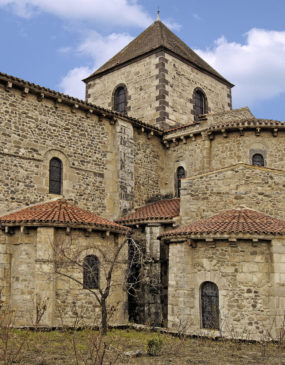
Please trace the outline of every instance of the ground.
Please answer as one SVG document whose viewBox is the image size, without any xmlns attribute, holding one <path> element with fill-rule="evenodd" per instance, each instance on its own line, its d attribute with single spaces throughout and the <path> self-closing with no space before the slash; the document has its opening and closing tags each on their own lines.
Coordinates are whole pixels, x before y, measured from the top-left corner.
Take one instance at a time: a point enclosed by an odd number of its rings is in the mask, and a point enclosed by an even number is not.
<svg viewBox="0 0 285 365">
<path fill-rule="evenodd" d="M 253 343 L 223 340 L 213 340 L 202 338 L 180 338 L 169 335 L 143 331 L 137 331 L 133 329 L 125 330 L 111 330 L 106 337 L 98 337 L 98 332 L 89 330 L 77 331 L 51 331 L 45 332 L 22 330 L 6 330 L 2 329 L 0 336 L 1 364 L 35 364 L 39 365 L 60 364 L 87 364 L 93 365 L 106 364 L 134 364 L 138 365 L 145 364 L 168 364 L 215 365 L 264 365 L 285 365 L 285 343 Z M 161 337 L 163 346 L 159 356 L 147 356 L 147 342 L 151 339 Z M 105 341 L 107 343 L 104 362 L 96 361 L 96 347 L 103 350 Z M 140 357 L 131 357 L 126 353 L 135 351 L 140 349 L 144 354 Z M 3 361 L 6 349 L 7 361 Z M 12 354 L 16 355 L 13 360 Z M 93 351 L 93 361 L 91 359 Z M 8 342 L 4 340 L 8 338 Z"/>
</svg>

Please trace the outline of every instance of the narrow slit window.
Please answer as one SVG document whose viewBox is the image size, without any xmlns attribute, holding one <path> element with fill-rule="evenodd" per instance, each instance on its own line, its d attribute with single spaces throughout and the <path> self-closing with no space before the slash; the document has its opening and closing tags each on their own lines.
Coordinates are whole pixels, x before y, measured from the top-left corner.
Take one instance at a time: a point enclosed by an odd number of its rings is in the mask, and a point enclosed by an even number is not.
<svg viewBox="0 0 285 365">
<path fill-rule="evenodd" d="M 176 179 L 177 189 L 176 193 L 177 197 L 180 197 L 181 193 L 181 179 L 185 178 L 186 176 L 185 169 L 181 166 L 180 165 L 177 169 L 176 174 Z"/>
<path fill-rule="evenodd" d="M 99 259 L 94 255 L 89 255 L 84 258 L 83 267 L 83 287 L 86 289 L 98 289 L 99 287 L 100 273 L 100 266 Z"/>
<path fill-rule="evenodd" d="M 195 120 L 198 120 L 198 117 L 203 114 L 206 114 L 207 112 L 207 106 L 206 97 L 204 93 L 200 90 L 195 90 L 194 95 L 194 114 Z"/>
<path fill-rule="evenodd" d="M 125 87 L 121 86 L 117 88 L 114 95 L 114 110 L 121 113 L 125 113 L 126 111 L 126 99 L 127 101 L 126 95 L 126 91 Z"/>
<path fill-rule="evenodd" d="M 212 282 L 204 282 L 201 287 L 201 300 L 202 328 L 213 329 L 219 329 L 219 293 L 218 288 L 216 284 Z"/>
<path fill-rule="evenodd" d="M 62 163 L 60 159 L 56 158 L 52 158 L 50 161 L 49 174 L 49 193 L 54 194 L 61 194 L 62 190 Z"/>
</svg>

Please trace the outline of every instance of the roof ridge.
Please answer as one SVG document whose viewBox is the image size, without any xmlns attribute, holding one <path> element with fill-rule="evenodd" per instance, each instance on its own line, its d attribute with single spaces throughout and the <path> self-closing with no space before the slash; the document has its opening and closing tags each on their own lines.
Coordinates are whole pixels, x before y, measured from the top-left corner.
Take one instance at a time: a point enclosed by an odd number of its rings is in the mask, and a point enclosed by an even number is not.
<svg viewBox="0 0 285 365">
<path fill-rule="evenodd" d="M 164 49 L 174 56 L 182 61 L 190 64 L 201 71 L 211 75 L 216 78 L 221 82 L 231 87 L 234 86 L 220 74 L 174 33 L 163 23 L 160 21 L 155 21 L 135 38 L 126 46 L 114 56 L 100 67 L 88 77 L 84 79 L 85 83 L 97 77 L 100 77 L 102 74 L 107 73 L 116 68 L 125 66 L 125 65 L 149 54 L 160 48 Z"/>
</svg>

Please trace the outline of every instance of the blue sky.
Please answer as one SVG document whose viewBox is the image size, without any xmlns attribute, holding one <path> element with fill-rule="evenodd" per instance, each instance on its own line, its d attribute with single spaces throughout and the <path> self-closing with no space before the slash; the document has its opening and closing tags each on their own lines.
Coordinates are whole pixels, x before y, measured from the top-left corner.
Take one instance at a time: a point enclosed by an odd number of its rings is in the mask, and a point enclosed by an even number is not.
<svg viewBox="0 0 285 365">
<path fill-rule="evenodd" d="M 248 105 L 257 117 L 281 120 L 285 121 L 285 25 L 284 20 L 285 0 L 238 0 L 201 0 L 197 1 L 187 0 L 45 0 L 0 0 L 0 36 L 1 46 L 0 71 L 84 99 L 84 85 L 80 80 L 92 72 L 154 21 L 158 4 L 161 11 L 161 20 L 175 32 L 179 37 L 236 86 L 233 90 L 233 107 L 240 107 Z"/>
</svg>

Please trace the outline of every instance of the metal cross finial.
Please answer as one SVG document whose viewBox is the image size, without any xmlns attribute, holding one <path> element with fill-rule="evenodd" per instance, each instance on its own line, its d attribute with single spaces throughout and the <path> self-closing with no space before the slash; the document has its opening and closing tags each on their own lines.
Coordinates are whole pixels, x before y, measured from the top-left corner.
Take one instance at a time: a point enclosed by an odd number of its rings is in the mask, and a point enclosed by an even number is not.
<svg viewBox="0 0 285 365">
<path fill-rule="evenodd" d="M 157 15 L 157 21 L 161 20 L 160 19 L 160 10 L 158 6 Z"/>
</svg>

